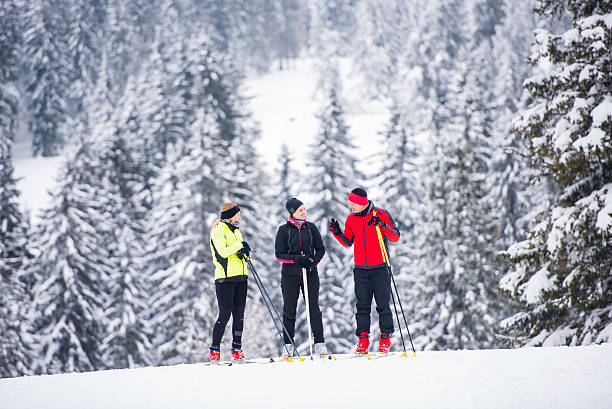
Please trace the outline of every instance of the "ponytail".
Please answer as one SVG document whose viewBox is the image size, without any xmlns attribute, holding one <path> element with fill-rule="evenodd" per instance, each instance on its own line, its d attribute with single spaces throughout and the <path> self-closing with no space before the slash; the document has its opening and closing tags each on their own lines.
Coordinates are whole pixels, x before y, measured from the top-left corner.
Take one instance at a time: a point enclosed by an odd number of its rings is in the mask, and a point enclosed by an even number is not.
<svg viewBox="0 0 612 409">
<path fill-rule="evenodd" d="M 216 219 L 213 223 L 210 230 L 210 234 L 212 237 L 212 233 L 213 231 L 221 221 L 220 219 Z"/>
</svg>

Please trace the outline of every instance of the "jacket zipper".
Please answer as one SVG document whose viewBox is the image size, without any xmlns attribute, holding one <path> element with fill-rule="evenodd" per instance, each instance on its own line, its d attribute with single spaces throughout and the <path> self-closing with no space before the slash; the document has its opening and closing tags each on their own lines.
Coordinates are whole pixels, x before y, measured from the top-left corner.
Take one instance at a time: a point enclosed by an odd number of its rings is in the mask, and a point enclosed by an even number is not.
<svg viewBox="0 0 612 409">
<path fill-rule="evenodd" d="M 242 262 L 243 268 L 243 275 L 247 275 L 246 272 L 246 264 L 243 260 Z M 232 235 L 233 233 L 235 239 L 238 241 L 238 238 L 235 232 L 232 232 Z M 227 276 L 227 270 L 226 272 L 226 278 Z M 228 265 L 228 270 L 229 268 L 229 263 Z"/>
<path fill-rule="evenodd" d="M 299 240 L 299 250 L 301 256 L 303 252 L 302 247 L 301 232 L 301 228 L 298 228 Z"/>
<path fill-rule="evenodd" d="M 299 245 L 300 255 L 303 255 L 304 253 L 302 247 L 301 232 L 301 228 L 303 225 L 298 228 L 299 236 Z M 308 271 L 304 266 L 304 268 L 306 272 Z"/>
</svg>

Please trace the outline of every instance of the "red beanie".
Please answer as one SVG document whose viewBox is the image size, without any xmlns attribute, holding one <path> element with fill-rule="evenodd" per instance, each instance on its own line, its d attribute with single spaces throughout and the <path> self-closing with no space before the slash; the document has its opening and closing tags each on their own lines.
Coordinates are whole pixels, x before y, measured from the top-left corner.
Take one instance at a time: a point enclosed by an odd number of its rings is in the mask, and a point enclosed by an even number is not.
<svg viewBox="0 0 612 409">
<path fill-rule="evenodd" d="M 348 200 L 351 202 L 361 205 L 366 205 L 368 204 L 368 200 L 367 193 L 364 189 L 360 188 L 356 188 L 351 191 L 348 196 Z"/>
</svg>

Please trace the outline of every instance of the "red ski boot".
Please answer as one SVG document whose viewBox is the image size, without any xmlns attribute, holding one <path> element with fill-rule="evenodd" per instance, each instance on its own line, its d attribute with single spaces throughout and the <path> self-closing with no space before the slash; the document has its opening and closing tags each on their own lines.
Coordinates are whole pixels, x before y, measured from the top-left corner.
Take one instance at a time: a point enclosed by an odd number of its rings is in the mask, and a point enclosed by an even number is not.
<svg viewBox="0 0 612 409">
<path fill-rule="evenodd" d="M 232 360 L 236 361 L 243 360 L 245 357 L 241 349 L 242 348 L 237 348 L 233 347 L 232 346 L 231 351 Z"/>
<path fill-rule="evenodd" d="M 369 350 L 369 337 L 368 333 L 364 332 L 362 332 L 359 336 L 359 342 L 356 350 L 355 353 L 359 355 L 362 354 L 368 354 Z"/>
<path fill-rule="evenodd" d="M 212 348 L 210 348 L 210 354 L 209 356 L 210 362 L 216 362 L 220 361 L 220 351 Z"/>
<path fill-rule="evenodd" d="M 385 354 L 389 353 L 390 349 L 391 342 L 390 338 L 390 334 L 381 333 L 381 338 L 379 344 L 379 353 L 384 354 Z"/>
</svg>

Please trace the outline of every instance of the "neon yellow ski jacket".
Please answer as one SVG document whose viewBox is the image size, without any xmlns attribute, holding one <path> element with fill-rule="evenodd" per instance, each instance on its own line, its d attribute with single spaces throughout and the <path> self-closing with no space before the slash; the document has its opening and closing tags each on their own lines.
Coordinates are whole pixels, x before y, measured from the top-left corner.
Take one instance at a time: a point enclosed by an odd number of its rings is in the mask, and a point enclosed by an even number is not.
<svg viewBox="0 0 612 409">
<path fill-rule="evenodd" d="M 239 229 L 234 229 L 234 232 L 225 222 L 219 222 L 214 228 L 211 233 L 211 250 L 215 267 L 215 280 L 223 280 L 228 278 L 248 275 L 247 269 L 245 261 L 236 256 L 236 252 L 244 247 L 242 243 L 243 239 L 242 235 Z"/>
</svg>

